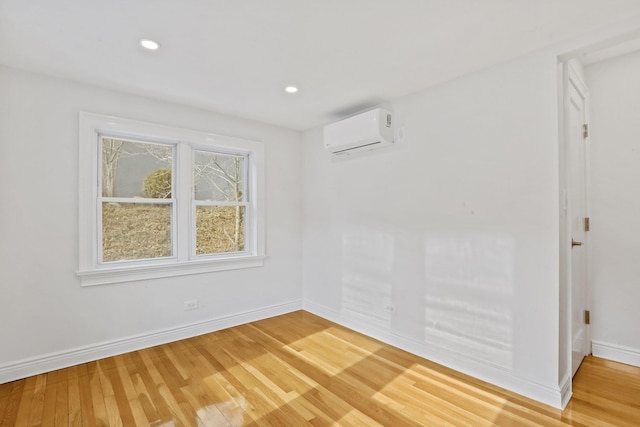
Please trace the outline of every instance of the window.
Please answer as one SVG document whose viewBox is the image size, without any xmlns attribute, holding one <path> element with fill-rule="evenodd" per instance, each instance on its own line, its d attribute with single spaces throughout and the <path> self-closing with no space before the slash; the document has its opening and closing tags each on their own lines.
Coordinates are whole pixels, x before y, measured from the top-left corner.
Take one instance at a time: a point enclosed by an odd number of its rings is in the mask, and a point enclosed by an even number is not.
<svg viewBox="0 0 640 427">
<path fill-rule="evenodd" d="M 172 179 L 174 151 L 174 145 L 134 141 L 102 135 L 98 135 L 100 174 L 98 181 L 98 227 L 98 264 L 138 260 L 149 260 L 161 258 L 171 258 L 176 252 L 174 245 L 175 241 L 173 228 L 176 206 Z"/>
<path fill-rule="evenodd" d="M 80 113 L 80 163 L 80 254 L 78 275 L 84 285 L 94 285 L 250 267 L 262 266 L 264 259 L 263 198 L 263 147 L 256 142 L 130 120 L 85 113 Z"/>
<path fill-rule="evenodd" d="M 234 252 L 242 252 L 244 248 L 244 220 L 247 208 L 244 172 L 247 158 L 239 155 L 226 155 L 214 152 L 195 150 L 193 171 L 194 183 L 195 239 L 195 255 L 201 255 Z"/>
</svg>

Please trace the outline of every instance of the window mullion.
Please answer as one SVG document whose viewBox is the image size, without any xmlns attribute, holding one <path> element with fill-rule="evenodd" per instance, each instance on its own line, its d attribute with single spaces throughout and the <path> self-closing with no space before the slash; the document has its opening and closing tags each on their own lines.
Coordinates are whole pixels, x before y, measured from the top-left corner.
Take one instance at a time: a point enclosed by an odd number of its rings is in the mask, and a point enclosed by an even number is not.
<svg viewBox="0 0 640 427">
<path fill-rule="evenodd" d="M 192 193 L 193 182 L 192 175 L 192 160 L 191 147 L 187 143 L 177 144 L 176 150 L 175 177 L 175 186 L 177 194 L 175 207 L 176 211 L 176 217 L 174 229 L 175 233 L 174 235 L 177 242 L 177 256 L 179 262 L 189 261 L 193 238 L 192 233 Z"/>
<path fill-rule="evenodd" d="M 230 207 L 241 206 L 245 206 L 245 207 L 249 205 L 249 203 L 245 202 L 232 202 L 226 201 L 204 200 L 195 200 L 194 203 L 197 206 L 225 206 Z"/>
<path fill-rule="evenodd" d="M 107 203 L 125 203 L 148 204 L 170 204 L 175 203 L 175 199 L 171 198 L 162 199 L 160 198 L 152 198 L 130 197 L 99 197 L 99 205 L 104 202 Z"/>
</svg>

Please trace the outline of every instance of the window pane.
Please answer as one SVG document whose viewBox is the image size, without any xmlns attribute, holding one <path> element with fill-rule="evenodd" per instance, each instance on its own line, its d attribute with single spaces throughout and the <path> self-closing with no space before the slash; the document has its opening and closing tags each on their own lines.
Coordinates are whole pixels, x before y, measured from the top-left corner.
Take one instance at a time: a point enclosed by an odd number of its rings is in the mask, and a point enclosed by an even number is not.
<svg viewBox="0 0 640 427">
<path fill-rule="evenodd" d="M 103 262 L 168 257 L 172 255 L 171 232 L 171 214 L 172 208 L 171 204 L 116 203 L 104 202 L 102 208 L 102 234 Z"/>
<path fill-rule="evenodd" d="M 225 155 L 211 152 L 194 151 L 194 180 L 195 200 L 202 200 L 225 201 L 244 201 L 243 189 L 244 183 L 244 178 L 245 158 L 240 156 Z"/>
<path fill-rule="evenodd" d="M 173 147 L 169 145 L 164 145 L 126 141 L 108 138 L 102 138 L 102 197 L 137 197 L 160 198 L 171 198 L 172 188 L 172 167 Z"/>
<path fill-rule="evenodd" d="M 244 242 L 245 234 L 244 230 L 245 206 L 196 206 L 196 255 L 244 251 Z"/>
</svg>

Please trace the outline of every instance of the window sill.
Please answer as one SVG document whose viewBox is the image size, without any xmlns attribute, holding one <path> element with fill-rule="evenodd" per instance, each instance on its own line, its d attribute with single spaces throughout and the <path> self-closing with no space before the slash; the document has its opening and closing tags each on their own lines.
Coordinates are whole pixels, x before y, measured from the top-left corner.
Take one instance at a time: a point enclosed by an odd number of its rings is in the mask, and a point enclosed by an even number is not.
<svg viewBox="0 0 640 427">
<path fill-rule="evenodd" d="M 230 259 L 226 259 L 199 261 L 194 261 L 156 265 L 115 267 L 83 271 L 78 271 L 77 274 L 81 281 L 81 286 L 90 286 L 111 284 L 152 279 L 172 277 L 206 273 L 220 271 L 259 267 L 264 265 L 265 256 L 248 256 Z"/>
</svg>

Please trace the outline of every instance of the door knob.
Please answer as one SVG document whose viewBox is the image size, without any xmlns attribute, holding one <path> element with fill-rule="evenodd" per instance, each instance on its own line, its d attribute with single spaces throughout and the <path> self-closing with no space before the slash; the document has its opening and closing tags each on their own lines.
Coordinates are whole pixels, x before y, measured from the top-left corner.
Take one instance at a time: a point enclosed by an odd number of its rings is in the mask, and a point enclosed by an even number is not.
<svg viewBox="0 0 640 427">
<path fill-rule="evenodd" d="M 582 246 L 583 244 L 584 243 L 573 240 L 573 237 L 572 239 L 572 243 L 571 241 L 572 248 L 576 246 Z"/>
</svg>

